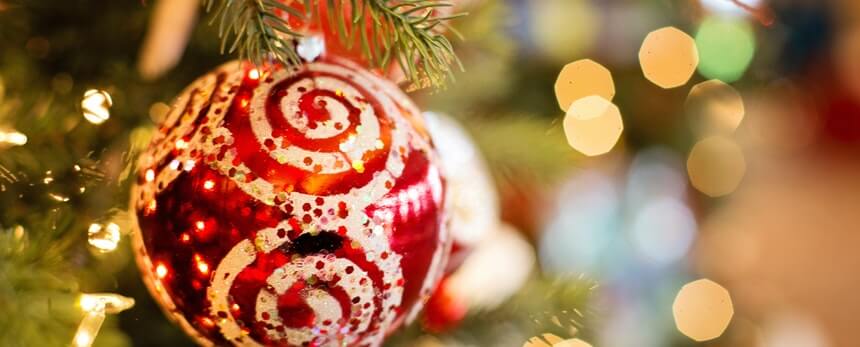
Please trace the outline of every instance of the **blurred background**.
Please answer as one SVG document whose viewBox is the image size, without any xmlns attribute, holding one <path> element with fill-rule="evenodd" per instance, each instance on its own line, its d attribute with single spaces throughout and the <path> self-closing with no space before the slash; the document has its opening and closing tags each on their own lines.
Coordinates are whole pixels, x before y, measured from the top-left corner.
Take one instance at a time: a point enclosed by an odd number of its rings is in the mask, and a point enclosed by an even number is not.
<svg viewBox="0 0 860 347">
<path fill-rule="evenodd" d="M 860 310 L 860 279 L 855 270 L 860 263 L 860 184 L 860 2 L 847 0 L 474 0 L 457 4 L 470 15 L 453 23 L 465 38 L 454 42 L 465 69 L 446 89 L 411 92 L 421 109 L 455 118 L 481 151 L 470 160 L 485 161 L 498 195 L 504 233 L 492 238 L 443 298 L 432 300 L 425 318 L 391 337 L 389 346 L 706 346 L 830 347 L 857 345 L 855 316 Z M 95 346 L 191 346 L 191 341 L 163 316 L 142 285 L 127 236 L 131 229 L 126 213 L 132 159 L 143 147 L 174 96 L 194 79 L 231 58 L 219 54 L 219 39 L 195 0 L 104 1 L 0 0 L 0 346 L 68 345 L 83 314 L 75 302 L 81 292 L 112 292 L 135 298 L 136 307 L 107 319 Z M 123 235 L 106 254 L 89 232 L 92 224 L 112 225 Z"/>
</svg>

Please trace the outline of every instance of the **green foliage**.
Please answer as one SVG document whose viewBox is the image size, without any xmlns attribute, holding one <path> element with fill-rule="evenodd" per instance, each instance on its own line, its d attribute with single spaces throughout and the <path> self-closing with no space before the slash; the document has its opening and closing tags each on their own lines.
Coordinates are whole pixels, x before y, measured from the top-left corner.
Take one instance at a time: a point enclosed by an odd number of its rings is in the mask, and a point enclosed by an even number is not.
<svg viewBox="0 0 860 347">
<path fill-rule="evenodd" d="M 452 64 L 462 68 L 451 43 L 439 30 L 447 26 L 446 22 L 461 15 L 435 16 L 434 10 L 452 5 L 441 0 L 303 0 L 305 11 L 298 10 L 281 0 L 203 0 L 208 12 L 214 10 L 212 24 L 217 23 L 222 52 L 237 52 L 239 56 L 260 64 L 272 59 L 289 66 L 299 65 L 301 61 L 296 51 L 296 41 L 302 34 L 292 29 L 285 17 L 277 15 L 275 11 L 282 11 L 303 21 L 325 21 L 316 10 L 322 1 L 330 8 L 328 18 L 337 29 L 341 43 L 351 48 L 354 43 L 360 44 L 363 57 L 375 67 L 386 69 L 394 60 L 398 63 L 407 78 L 414 83 L 441 86 L 449 79 L 453 79 Z"/>
</svg>

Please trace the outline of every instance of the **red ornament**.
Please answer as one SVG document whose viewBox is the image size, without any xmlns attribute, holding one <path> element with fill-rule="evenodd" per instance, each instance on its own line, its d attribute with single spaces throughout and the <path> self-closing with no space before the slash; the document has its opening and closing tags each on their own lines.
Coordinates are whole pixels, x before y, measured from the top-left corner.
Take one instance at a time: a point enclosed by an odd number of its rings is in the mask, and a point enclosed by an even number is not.
<svg viewBox="0 0 860 347">
<path fill-rule="evenodd" d="M 239 62 L 227 64 L 196 81 L 180 95 L 148 152 L 140 157 L 138 183 L 132 190 L 132 206 L 141 228 L 136 238 L 137 260 L 150 291 L 165 311 L 202 345 L 277 346 L 380 345 L 387 334 L 415 316 L 443 273 L 451 242 L 444 224 L 444 185 L 430 141 L 421 124 L 417 108 L 396 86 L 349 62 L 329 59 L 295 68 L 271 67 L 261 71 Z"/>
</svg>

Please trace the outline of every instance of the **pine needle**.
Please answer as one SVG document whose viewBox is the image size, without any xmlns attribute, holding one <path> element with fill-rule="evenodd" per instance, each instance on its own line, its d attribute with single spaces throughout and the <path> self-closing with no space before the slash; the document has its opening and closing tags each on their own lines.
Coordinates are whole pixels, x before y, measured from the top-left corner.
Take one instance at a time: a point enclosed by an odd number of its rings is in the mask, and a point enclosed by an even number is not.
<svg viewBox="0 0 860 347">
<path fill-rule="evenodd" d="M 275 11 L 283 11 L 304 21 L 315 20 L 328 20 L 331 27 L 336 29 L 338 38 L 348 49 L 358 43 L 363 58 L 375 68 L 385 69 L 393 62 L 397 62 L 408 80 L 415 86 L 429 86 L 442 87 L 449 80 L 453 80 L 453 68 L 463 69 L 450 41 L 441 33 L 443 28 L 448 28 L 447 21 L 466 15 L 434 16 L 436 10 L 452 5 L 445 0 L 304 0 L 305 11 L 301 11 L 279 0 L 202 0 L 207 12 L 213 12 L 212 24 L 217 23 L 222 53 L 237 53 L 241 59 L 247 59 L 258 65 L 275 61 L 291 67 L 302 63 L 296 49 L 296 41 L 303 35 L 292 29 L 286 19 L 277 15 Z M 328 18 L 320 18 L 317 9 L 321 1 L 331 9 Z M 351 7 L 351 14 L 342 15 L 347 1 Z"/>
</svg>

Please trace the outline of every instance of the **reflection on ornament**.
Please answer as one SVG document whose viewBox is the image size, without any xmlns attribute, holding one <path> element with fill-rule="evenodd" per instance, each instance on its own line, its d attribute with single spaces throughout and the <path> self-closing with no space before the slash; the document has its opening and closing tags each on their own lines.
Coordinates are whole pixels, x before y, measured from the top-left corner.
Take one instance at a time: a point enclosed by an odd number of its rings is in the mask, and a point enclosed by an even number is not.
<svg viewBox="0 0 860 347">
<path fill-rule="evenodd" d="M 645 38 L 639 52 L 639 60 L 643 73 L 648 80 L 665 89 L 675 88 L 685 84 L 691 77 L 699 63 L 699 56 L 695 42 L 690 36 L 674 27 L 665 27 L 649 33 Z"/>
<path fill-rule="evenodd" d="M 134 299 L 115 294 L 105 293 L 99 293 L 95 294 L 82 294 L 79 300 L 79 304 L 85 315 L 79 326 L 77 331 L 73 338 L 72 343 L 72 347 L 90 347 L 94 341 L 107 314 L 117 314 L 134 306 Z"/>
<path fill-rule="evenodd" d="M 307 36 L 300 38 L 296 50 L 298 55 L 306 62 L 313 62 L 325 52 L 325 42 L 323 38 L 314 34 L 313 36 Z"/>
<path fill-rule="evenodd" d="M 86 91 L 81 102 L 81 106 L 84 118 L 92 124 L 100 124 L 109 119 L 110 115 L 109 109 L 112 105 L 112 100 L 110 94 L 102 90 L 91 89 Z"/>
<path fill-rule="evenodd" d="M 390 83 L 349 62 L 325 58 L 298 68 L 271 66 L 259 71 L 244 63 L 230 63 L 193 83 L 178 99 L 147 152 L 140 157 L 137 185 L 132 189 L 132 204 L 141 228 L 135 239 L 139 264 L 151 293 L 181 327 L 201 344 L 252 346 L 293 345 L 380 345 L 386 335 L 415 316 L 443 273 L 450 242 L 444 222 L 445 187 L 431 141 L 420 125 L 421 116 L 410 100 Z"/>
<path fill-rule="evenodd" d="M 734 311 L 732 301 L 728 291 L 717 283 L 706 279 L 703 279 L 686 284 L 679 292 L 673 304 L 673 313 L 676 325 L 680 332 L 698 342 L 711 340 L 721 336 L 731 321 Z"/>
<path fill-rule="evenodd" d="M 615 89 L 613 80 L 610 71 L 601 65 L 589 59 L 584 59 L 565 65 L 558 77 L 555 84 L 555 92 L 558 103 L 562 110 L 566 112 L 574 101 L 593 95 L 597 95 L 602 97 L 607 100 L 611 101 L 615 95 Z"/>
<path fill-rule="evenodd" d="M 593 95 L 575 101 L 570 107 L 563 121 L 565 134 L 568 142 L 574 149 L 588 156 L 595 156 L 607 153 L 615 146 L 623 130 L 623 123 L 619 109 L 607 99 L 597 95 Z"/>
<path fill-rule="evenodd" d="M 115 250 L 120 239 L 120 229 L 118 225 L 111 222 L 106 226 L 96 223 L 91 224 L 88 230 L 88 243 L 100 252 L 104 253 L 113 251 Z"/>
</svg>

